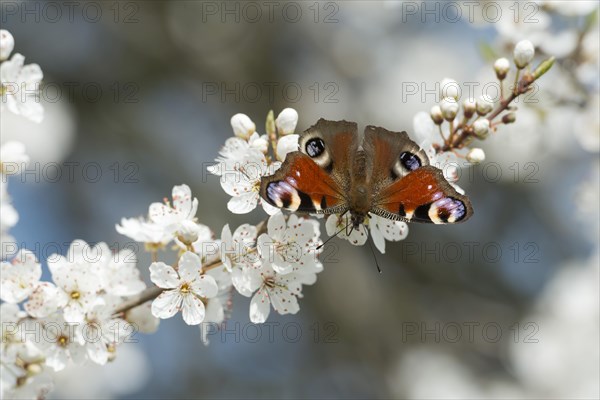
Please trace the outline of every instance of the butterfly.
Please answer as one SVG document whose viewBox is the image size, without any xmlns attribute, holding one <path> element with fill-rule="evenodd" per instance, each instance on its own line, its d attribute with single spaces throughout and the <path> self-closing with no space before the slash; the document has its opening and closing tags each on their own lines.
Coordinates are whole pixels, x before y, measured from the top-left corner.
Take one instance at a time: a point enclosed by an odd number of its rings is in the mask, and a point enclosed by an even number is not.
<svg viewBox="0 0 600 400">
<path fill-rule="evenodd" d="M 469 198 L 457 192 L 444 177 L 442 170 L 431 165 L 425 151 L 409 138 L 407 132 L 393 132 L 380 127 L 366 126 L 362 141 L 359 137 L 357 124 L 353 122 L 320 120 L 299 136 L 299 150 L 289 153 L 275 174 L 261 178 L 260 195 L 265 201 L 273 206 L 295 212 L 326 214 L 343 214 L 350 212 L 350 223 L 353 229 L 358 229 L 371 214 L 398 221 L 449 224 L 463 222 L 474 213 Z"/>
</svg>

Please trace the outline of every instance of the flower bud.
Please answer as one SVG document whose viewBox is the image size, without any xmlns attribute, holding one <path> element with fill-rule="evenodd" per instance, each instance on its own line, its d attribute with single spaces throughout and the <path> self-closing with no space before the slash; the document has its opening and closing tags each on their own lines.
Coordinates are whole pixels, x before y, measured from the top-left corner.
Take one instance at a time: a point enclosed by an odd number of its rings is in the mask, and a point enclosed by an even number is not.
<svg viewBox="0 0 600 400">
<path fill-rule="evenodd" d="M 493 102 L 488 96 L 484 95 L 478 98 L 476 105 L 477 113 L 482 116 L 483 116 L 492 111 L 493 107 Z"/>
<path fill-rule="evenodd" d="M 6 30 L 2 29 L 0 31 L 0 61 L 8 59 L 10 55 L 14 48 L 14 39 L 11 33 Z"/>
<path fill-rule="evenodd" d="M 284 160 L 289 152 L 297 151 L 299 146 L 298 141 L 300 136 L 296 134 L 291 134 L 293 135 L 288 135 L 279 139 L 277 144 L 276 153 L 279 160 Z"/>
<path fill-rule="evenodd" d="M 467 98 L 463 103 L 463 112 L 464 116 L 468 119 L 472 117 L 476 110 L 476 101 L 471 98 Z"/>
<path fill-rule="evenodd" d="M 496 60 L 494 64 L 494 68 L 496 75 L 499 80 L 504 80 L 510 68 L 510 63 L 508 59 L 504 58 L 500 58 Z"/>
<path fill-rule="evenodd" d="M 468 161 L 475 164 L 479 164 L 485 160 L 485 153 L 482 149 L 478 148 L 472 148 L 468 153 L 466 157 Z"/>
<path fill-rule="evenodd" d="M 296 110 L 292 108 L 286 108 L 282 110 L 276 119 L 275 122 L 279 135 L 286 135 L 294 133 L 298 120 L 298 114 Z"/>
<path fill-rule="evenodd" d="M 448 121 L 453 121 L 458 111 L 459 107 L 457 101 L 453 98 L 447 97 L 442 100 L 440 104 L 441 111 L 444 119 Z"/>
<path fill-rule="evenodd" d="M 438 125 L 442 124 L 444 119 L 442 113 L 441 109 L 439 105 L 436 105 L 431 108 L 430 115 L 435 124 Z"/>
<path fill-rule="evenodd" d="M 515 122 L 516 118 L 516 114 L 514 113 L 507 113 L 509 114 L 505 114 L 502 118 L 502 122 L 505 124 L 509 124 Z"/>
<path fill-rule="evenodd" d="M 442 99 L 448 97 L 455 99 L 455 100 L 459 98 L 460 88 L 458 84 L 455 80 L 448 78 L 444 78 L 440 84 L 440 95 Z"/>
<path fill-rule="evenodd" d="M 231 125 L 234 131 L 235 136 L 247 140 L 255 132 L 256 128 L 254 123 L 247 115 L 240 113 L 234 115 L 231 119 Z"/>
<path fill-rule="evenodd" d="M 177 232 L 177 239 L 187 246 L 191 246 L 195 242 L 198 240 L 198 228 L 197 224 L 192 221 L 188 220 L 183 220 L 181 223 Z"/>
<path fill-rule="evenodd" d="M 258 150 L 264 154 L 266 155 L 268 151 L 268 147 L 269 145 L 267 139 L 262 136 L 254 140 L 250 143 L 250 147 Z"/>
<path fill-rule="evenodd" d="M 516 66 L 520 69 L 525 68 L 533 59 L 535 54 L 535 50 L 534 46 L 531 41 L 527 40 L 522 40 L 516 44 L 513 55 Z"/>
<path fill-rule="evenodd" d="M 489 134 L 489 128 L 490 124 L 488 119 L 484 118 L 483 118 L 476 120 L 473 124 L 473 130 L 476 137 L 480 139 L 485 139 Z"/>
</svg>

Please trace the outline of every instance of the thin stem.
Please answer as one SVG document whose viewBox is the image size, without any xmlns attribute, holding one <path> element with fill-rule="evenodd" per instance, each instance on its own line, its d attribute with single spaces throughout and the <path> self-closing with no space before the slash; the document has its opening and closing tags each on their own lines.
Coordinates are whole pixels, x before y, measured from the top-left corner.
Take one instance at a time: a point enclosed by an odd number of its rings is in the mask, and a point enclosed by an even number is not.
<svg viewBox="0 0 600 400">
<path fill-rule="evenodd" d="M 162 293 L 164 289 L 155 286 L 145 290 L 140 294 L 134 298 L 123 302 L 120 306 L 115 309 L 114 314 L 123 314 L 132 309 L 146 302 L 154 299 Z"/>
<path fill-rule="evenodd" d="M 512 92 L 512 94 L 516 97 L 517 94 L 518 96 L 519 89 L 519 85 L 520 69 L 517 69 L 515 77 L 514 84 Z"/>
</svg>

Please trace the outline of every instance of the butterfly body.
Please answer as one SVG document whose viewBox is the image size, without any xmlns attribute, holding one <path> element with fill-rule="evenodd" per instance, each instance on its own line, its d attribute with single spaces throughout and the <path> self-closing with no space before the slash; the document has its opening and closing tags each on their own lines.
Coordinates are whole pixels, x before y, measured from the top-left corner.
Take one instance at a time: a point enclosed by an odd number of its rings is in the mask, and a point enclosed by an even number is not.
<svg viewBox="0 0 600 400">
<path fill-rule="evenodd" d="M 263 199 L 273 206 L 297 212 L 331 214 L 344 214 L 349 212 L 353 228 L 358 229 L 371 214 L 394 220 L 443 224 L 461 222 L 472 216 L 472 208 L 469 199 L 459 193 L 446 181 L 441 170 L 430 165 L 426 153 L 403 132 L 392 132 L 380 127 L 366 126 L 362 141 L 355 123 L 344 121 L 329 121 L 322 119 L 300 135 L 299 150 L 288 154 L 281 167 L 274 175 L 262 178 L 260 192 Z"/>
</svg>

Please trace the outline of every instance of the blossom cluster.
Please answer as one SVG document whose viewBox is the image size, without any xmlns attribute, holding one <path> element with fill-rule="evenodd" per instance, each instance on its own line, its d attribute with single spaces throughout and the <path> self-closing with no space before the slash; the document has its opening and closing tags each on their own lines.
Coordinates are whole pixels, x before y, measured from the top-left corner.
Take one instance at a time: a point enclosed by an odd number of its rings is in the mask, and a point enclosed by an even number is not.
<svg viewBox="0 0 600 400">
<path fill-rule="evenodd" d="M 459 103 L 461 91 L 460 85 L 454 79 L 446 78 L 440 83 L 442 101 L 438 104 L 433 106 L 428 115 L 424 112 L 418 113 L 414 119 L 415 136 L 430 156 L 433 163 L 443 169 L 446 177 L 451 182 L 455 182 L 458 176 L 458 158 L 466 159 L 467 163 L 476 164 L 485 161 L 485 152 L 480 148 L 471 146 L 474 141 L 487 139 L 499 126 L 514 123 L 516 119 L 516 108 L 512 104 L 515 99 L 533 89 L 532 84 L 549 70 L 554 62 L 554 58 L 550 57 L 542 62 L 534 70 L 530 67 L 535 55 L 534 45 L 528 40 L 522 40 L 515 45 L 513 53 L 514 71 L 513 84 L 509 86 L 506 82 L 511 71 L 511 63 L 507 58 L 501 57 L 494 62 L 493 68 L 500 87 L 500 96 L 497 102 L 488 95 L 483 95 L 476 99 L 468 98 Z"/>
</svg>

